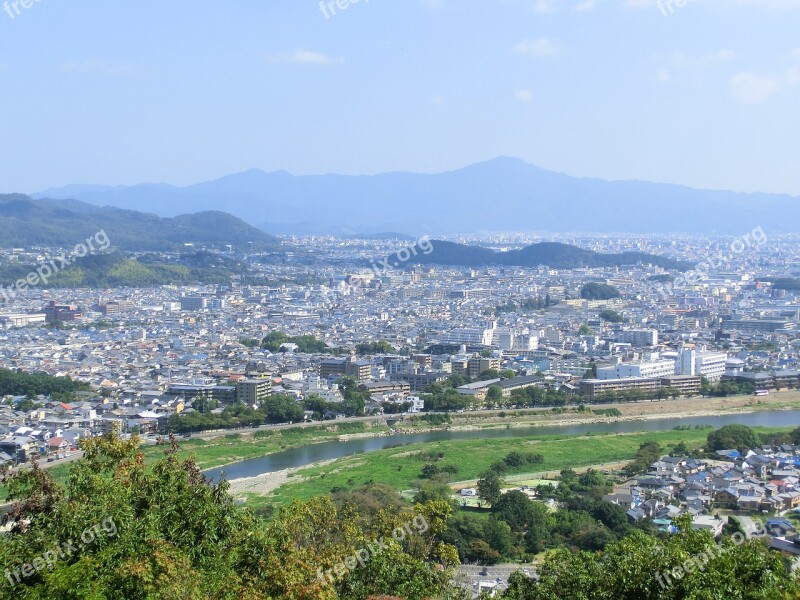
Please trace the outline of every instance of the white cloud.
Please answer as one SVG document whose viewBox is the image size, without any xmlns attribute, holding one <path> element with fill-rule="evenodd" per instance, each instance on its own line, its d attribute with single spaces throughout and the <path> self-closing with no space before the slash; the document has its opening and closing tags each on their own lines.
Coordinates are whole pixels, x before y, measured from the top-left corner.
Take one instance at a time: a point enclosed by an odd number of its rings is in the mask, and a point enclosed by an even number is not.
<svg viewBox="0 0 800 600">
<path fill-rule="evenodd" d="M 765 102 L 780 92 L 797 87 L 800 83 L 800 68 L 792 68 L 780 75 L 758 75 L 749 71 L 741 72 L 732 77 L 729 82 L 730 91 L 738 102 L 750 105 Z"/>
<path fill-rule="evenodd" d="M 539 58 L 553 55 L 558 53 L 559 50 L 555 43 L 545 37 L 541 37 L 535 40 L 528 40 L 519 42 L 514 49 L 517 53 L 532 56 Z"/>
<path fill-rule="evenodd" d="M 443 96 L 439 95 L 435 95 L 432 99 L 432 102 L 436 105 L 444 105 L 446 101 L 446 100 Z"/>
<path fill-rule="evenodd" d="M 322 65 L 341 64 L 345 61 L 342 59 L 333 59 L 321 53 L 302 49 L 297 49 L 291 52 L 285 52 L 268 56 L 267 61 L 271 63 L 292 64 L 315 65 Z"/>
<path fill-rule="evenodd" d="M 515 93 L 515 98 L 519 101 L 523 103 L 531 103 L 533 100 L 533 94 L 528 90 L 520 90 Z"/>
<path fill-rule="evenodd" d="M 800 59 L 800 48 L 796 48 L 791 52 L 791 56 L 796 59 Z"/>
</svg>

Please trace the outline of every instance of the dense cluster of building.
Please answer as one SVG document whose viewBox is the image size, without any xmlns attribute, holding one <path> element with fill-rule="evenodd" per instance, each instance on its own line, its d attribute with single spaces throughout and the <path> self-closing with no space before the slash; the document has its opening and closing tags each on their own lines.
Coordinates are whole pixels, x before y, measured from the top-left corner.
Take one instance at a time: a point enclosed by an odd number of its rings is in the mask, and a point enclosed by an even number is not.
<svg viewBox="0 0 800 600">
<path fill-rule="evenodd" d="M 344 240 L 333 237 L 288 240 L 314 249 L 313 257 L 289 254 L 280 263 L 257 256 L 234 256 L 248 265 L 248 276 L 237 276 L 227 285 L 142 288 L 55 290 L 31 287 L 0 306 L 0 367 L 70 377 L 91 384 L 97 393 L 85 398 L 100 419 L 117 419 L 125 429 L 138 419 L 147 429 L 164 414 L 191 411 L 196 398 L 257 404 L 274 392 L 293 396 L 299 401 L 315 394 L 332 403 L 343 400 L 336 380 L 352 376 L 370 396 L 368 410 L 379 411 L 388 404 L 401 404 L 411 411 L 421 410 L 423 392 L 457 374 L 469 379 L 457 392 L 473 400 L 472 408 L 512 404 L 516 391 L 535 386 L 592 400 L 620 397 L 633 392 L 653 397 L 697 394 L 703 382 L 750 382 L 759 393 L 798 386 L 798 295 L 771 283 L 775 278 L 796 276 L 791 266 L 799 251 L 794 238 L 777 238 L 678 285 L 664 287 L 665 270 L 641 262 L 623 267 L 562 269 L 501 267 L 473 269 L 442 266 L 400 265 L 383 272 L 367 266 L 408 243 L 400 240 Z M 586 236 L 561 240 L 599 252 L 644 251 L 698 263 L 725 248 L 726 240 Z M 38 398 L 43 412 L 18 415 L 19 398 L 8 398 L 0 417 L 0 437 L 16 432 L 15 427 L 39 428 L 42 415 L 53 418 L 48 398 Z M 619 290 L 621 297 L 604 300 L 583 299 L 580 292 L 587 283 L 605 283 Z M 498 251 L 536 240 L 505 235 L 482 240 Z M 261 348 L 260 340 L 278 330 L 290 338 L 277 352 Z M 303 335 L 322 342 L 326 351 L 303 352 Z M 364 353 L 358 345 L 385 341 L 388 352 Z M 72 428 L 47 426 L 53 436 Z"/>
</svg>

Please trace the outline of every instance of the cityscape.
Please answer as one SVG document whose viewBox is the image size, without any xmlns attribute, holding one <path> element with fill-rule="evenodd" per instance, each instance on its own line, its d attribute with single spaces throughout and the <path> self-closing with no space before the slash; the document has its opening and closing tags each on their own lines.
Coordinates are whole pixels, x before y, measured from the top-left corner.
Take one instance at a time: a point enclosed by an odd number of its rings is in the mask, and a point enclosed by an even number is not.
<svg viewBox="0 0 800 600">
<path fill-rule="evenodd" d="M 800 597 L 800 185 L 796 163 L 800 64 L 797 2 L 545 0 L 486 3 L 421 0 L 401 6 L 359 0 L 223 7 L 211 3 L 62 5 L 20 0 L 2 5 L 0 75 L 3 140 L 0 180 L 0 599 L 528 600 L 796 599 Z"/>
</svg>

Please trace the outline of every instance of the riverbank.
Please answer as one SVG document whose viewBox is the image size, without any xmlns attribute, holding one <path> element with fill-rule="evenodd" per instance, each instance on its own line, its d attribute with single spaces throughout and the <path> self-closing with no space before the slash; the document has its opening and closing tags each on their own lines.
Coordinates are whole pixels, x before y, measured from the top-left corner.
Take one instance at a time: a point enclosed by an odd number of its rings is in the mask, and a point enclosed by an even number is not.
<svg viewBox="0 0 800 600">
<path fill-rule="evenodd" d="M 602 405 L 587 405 L 587 412 L 580 413 L 573 407 L 563 408 L 561 412 L 555 412 L 551 409 L 537 409 L 481 411 L 451 414 L 451 423 L 439 426 L 431 426 L 420 419 L 411 425 L 404 421 L 392 427 L 397 433 L 416 433 L 446 429 L 454 431 L 466 431 L 501 427 L 510 428 L 525 428 L 558 425 L 564 426 L 597 423 L 612 423 L 630 421 L 643 421 L 670 418 L 686 418 L 750 413 L 764 411 L 793 410 L 800 409 L 800 391 L 791 390 L 778 393 L 766 397 L 740 396 L 721 398 L 683 398 L 675 400 L 648 401 Z M 612 417 L 594 414 L 592 410 L 617 409 L 621 415 Z"/>
<path fill-rule="evenodd" d="M 449 433 L 533 429 L 550 429 L 559 427 L 624 424 L 634 422 L 645 423 L 662 419 L 670 420 L 752 414 L 761 412 L 800 409 L 800 392 L 788 392 L 770 397 L 740 397 L 705 399 L 699 398 L 668 401 L 610 405 L 601 407 L 591 406 L 583 412 L 578 412 L 577 407 L 565 408 L 555 412 L 551 409 L 535 409 L 503 411 L 486 411 L 451 414 L 449 423 L 430 425 L 421 415 L 405 416 L 395 421 L 396 417 L 386 416 L 392 424 L 390 430 L 383 419 L 349 425 L 357 430 L 346 431 L 346 422 L 340 421 L 318 426 L 315 435 L 303 434 L 304 444 L 296 442 L 288 446 L 281 445 L 281 451 L 336 440 L 345 443 L 360 440 L 367 441 L 379 438 L 395 438 L 400 443 L 409 443 L 409 437 L 428 433 L 445 432 Z M 249 458 L 267 458 L 274 452 L 265 452 L 257 456 L 254 448 L 246 448 L 254 442 L 246 435 L 226 443 L 231 452 L 226 461 L 218 454 L 221 448 L 214 450 L 213 461 L 208 461 L 210 449 L 201 446 L 194 450 L 201 468 L 208 469 L 222 465 L 229 466 L 241 463 L 235 458 L 245 450 Z M 592 413 L 601 409 L 616 408 L 621 415 L 611 417 Z M 205 444 L 220 444 L 218 439 L 201 442 Z M 283 430 L 280 435 L 289 436 L 293 430 Z M 229 472 L 227 476 L 233 481 L 238 478 Z"/>
<path fill-rule="evenodd" d="M 437 441 L 380 450 L 313 464 L 290 470 L 285 478 L 252 478 L 261 484 L 260 490 L 268 495 L 262 501 L 277 507 L 290 503 L 294 499 L 304 500 L 336 490 L 355 490 L 364 485 L 376 483 L 387 485 L 400 492 L 417 487 L 422 478 L 423 466 L 435 464 L 441 473 L 451 473 L 448 483 L 465 482 L 473 484 L 480 474 L 512 452 L 530 452 L 542 455 L 544 461 L 533 469 L 528 465 L 509 470 L 506 475 L 509 480 L 555 476 L 564 468 L 580 469 L 618 466 L 634 458 L 639 446 L 646 442 L 657 442 L 667 453 L 681 442 L 690 448 L 703 447 L 712 428 L 700 429 L 573 435 L 550 435 L 522 434 L 518 437 Z M 793 426 L 781 427 L 754 427 L 756 432 L 773 434 L 789 432 Z M 430 456 L 437 456 L 436 460 L 431 463 Z"/>
</svg>

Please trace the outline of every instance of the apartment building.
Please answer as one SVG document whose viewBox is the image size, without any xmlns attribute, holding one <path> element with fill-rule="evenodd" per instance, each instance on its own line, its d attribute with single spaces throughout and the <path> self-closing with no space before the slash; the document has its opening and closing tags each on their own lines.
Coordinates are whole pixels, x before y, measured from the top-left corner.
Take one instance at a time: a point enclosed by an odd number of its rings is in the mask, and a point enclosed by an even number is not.
<svg viewBox="0 0 800 600">
<path fill-rule="evenodd" d="M 272 390 L 272 384 L 271 379 L 242 379 L 236 383 L 236 393 L 237 401 L 249 405 L 254 405 L 259 404 L 269 396 Z"/>
</svg>

